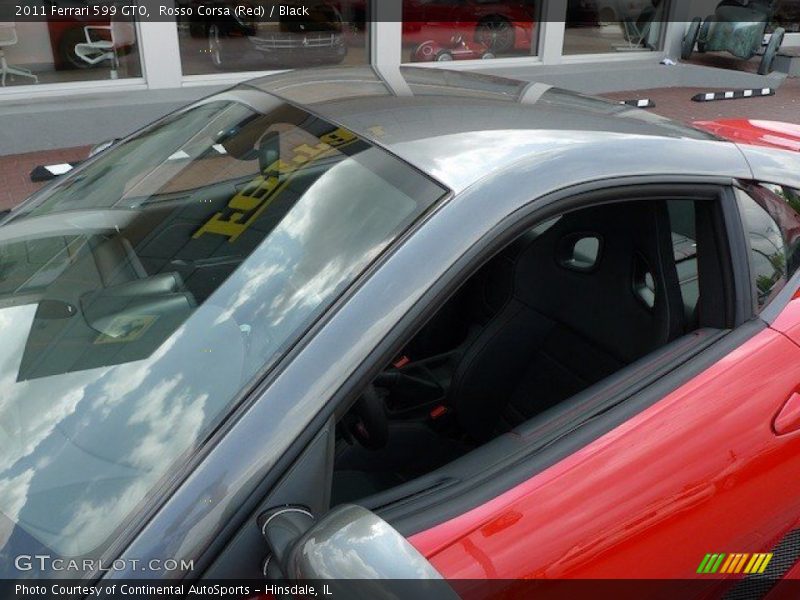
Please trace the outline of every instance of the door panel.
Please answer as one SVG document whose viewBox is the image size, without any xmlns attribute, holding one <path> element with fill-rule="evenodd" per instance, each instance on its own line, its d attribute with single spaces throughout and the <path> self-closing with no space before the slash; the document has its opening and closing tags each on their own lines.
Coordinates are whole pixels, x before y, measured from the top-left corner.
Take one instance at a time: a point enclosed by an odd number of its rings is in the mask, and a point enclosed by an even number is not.
<svg viewBox="0 0 800 600">
<path fill-rule="evenodd" d="M 800 390 L 800 349 L 780 333 L 766 328 L 719 362 L 648 409 L 566 459 L 477 509 L 412 537 L 411 541 L 448 578 L 685 578 L 700 577 L 695 571 L 707 552 L 757 552 L 767 550 L 800 518 L 800 432 L 776 437 L 770 424 L 791 393 Z"/>
<path fill-rule="evenodd" d="M 794 298 L 788 304 L 771 325 L 772 328 L 782 333 L 797 344 L 800 345 L 800 298 Z"/>
</svg>

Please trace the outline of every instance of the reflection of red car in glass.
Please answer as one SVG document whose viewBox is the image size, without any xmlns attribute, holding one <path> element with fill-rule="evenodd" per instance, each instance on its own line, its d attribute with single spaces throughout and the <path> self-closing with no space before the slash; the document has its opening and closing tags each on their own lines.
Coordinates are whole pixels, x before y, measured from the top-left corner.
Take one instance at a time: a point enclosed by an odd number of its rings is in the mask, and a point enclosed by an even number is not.
<svg viewBox="0 0 800 600">
<path fill-rule="evenodd" d="M 474 0 L 404 0 L 403 9 L 403 40 L 405 44 L 417 45 L 430 40 L 437 42 L 443 46 L 448 46 L 453 35 L 460 35 L 468 43 L 475 42 L 483 44 L 494 54 L 498 54 L 518 50 L 530 51 L 534 40 L 535 14 L 534 4 L 526 1 L 510 2 L 490 2 Z"/>
<path fill-rule="evenodd" d="M 776 5 L 773 20 L 776 25 L 783 27 L 788 32 L 795 32 L 800 31 L 800 0 L 779 0 Z"/>
<path fill-rule="evenodd" d="M 75 45 L 86 42 L 85 26 L 109 26 L 109 20 L 104 21 L 79 17 L 70 17 L 71 20 L 48 21 L 48 30 L 53 51 L 55 69 L 81 69 L 93 67 L 75 54 Z"/>
<path fill-rule="evenodd" d="M 77 55 L 75 49 L 77 45 L 87 43 L 87 36 L 86 27 L 91 27 L 89 34 L 93 43 L 103 39 L 111 41 L 111 32 L 107 29 L 111 23 L 108 18 L 93 16 L 82 16 L 76 13 L 65 15 L 47 17 L 47 28 L 53 53 L 53 64 L 56 69 L 86 69 L 98 66 L 102 67 L 108 63 L 104 61 L 93 63 L 88 62 Z M 85 8 L 86 3 L 81 0 L 49 0 L 46 4 L 60 10 L 71 10 Z M 130 53 L 134 46 L 132 42 L 116 48 L 116 54 L 120 56 Z M 135 43 L 135 36 L 130 41 Z"/>
<path fill-rule="evenodd" d="M 451 39 L 451 43 L 445 46 L 433 40 L 429 40 L 420 44 L 415 50 L 412 59 L 415 62 L 440 62 L 458 60 L 485 59 L 495 58 L 495 54 L 490 51 L 488 47 L 479 42 L 466 42 L 462 36 L 456 35 Z"/>
</svg>

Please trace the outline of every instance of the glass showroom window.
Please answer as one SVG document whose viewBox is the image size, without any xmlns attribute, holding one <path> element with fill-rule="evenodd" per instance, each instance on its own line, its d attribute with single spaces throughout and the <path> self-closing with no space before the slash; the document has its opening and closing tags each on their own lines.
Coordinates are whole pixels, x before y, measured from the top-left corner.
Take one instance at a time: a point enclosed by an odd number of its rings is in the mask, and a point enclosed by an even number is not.
<svg viewBox="0 0 800 600">
<path fill-rule="evenodd" d="M 403 62 L 425 62 L 485 59 L 536 55 L 538 50 L 539 21 L 537 12 L 541 3 L 537 0 L 520 0 L 516 2 L 508 2 L 489 0 L 403 0 L 403 23 L 402 28 Z"/>
<path fill-rule="evenodd" d="M 568 2 L 565 26 L 563 53 L 566 55 L 652 51 L 660 49 L 662 41 L 662 31 L 668 15 L 668 0 L 576 0 Z"/>
<path fill-rule="evenodd" d="M 178 31 L 183 75 L 199 75 L 219 72 L 258 71 L 325 65 L 350 64 L 365 64 L 369 62 L 368 47 L 367 7 L 370 0 L 314 0 L 302 2 L 285 2 L 282 6 L 291 7 L 296 4 L 307 9 L 309 15 L 277 17 L 271 21 L 236 17 L 236 7 L 252 0 L 216 0 L 212 2 L 197 0 L 179 0 L 178 4 L 189 10 L 191 17 L 178 17 Z M 202 5 L 205 12 L 210 5 L 227 9 L 231 16 L 207 17 L 200 15 Z"/>
<path fill-rule="evenodd" d="M 797 0 L 778 0 L 775 6 L 772 20 L 768 28 L 769 33 L 777 27 L 783 27 L 787 33 L 795 33 L 800 32 L 800 2 Z"/>
<path fill-rule="evenodd" d="M 13 86 L 140 77 L 142 73 L 139 56 L 135 24 L 130 20 L 75 16 L 69 19 L 9 22 L 0 22 L 0 51 L 6 60 L 0 68 L 0 85 L 7 87 Z"/>
</svg>

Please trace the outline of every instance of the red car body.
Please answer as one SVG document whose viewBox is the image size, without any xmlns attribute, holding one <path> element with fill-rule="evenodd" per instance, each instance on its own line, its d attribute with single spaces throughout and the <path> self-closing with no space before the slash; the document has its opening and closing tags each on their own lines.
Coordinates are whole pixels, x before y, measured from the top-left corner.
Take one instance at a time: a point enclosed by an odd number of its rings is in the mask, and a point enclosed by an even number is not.
<svg viewBox="0 0 800 600">
<path fill-rule="evenodd" d="M 794 300 L 774 328 L 763 332 L 662 401 L 560 463 L 473 511 L 413 537 L 412 542 L 449 579 L 573 578 L 578 579 L 629 578 L 634 568 L 637 578 L 669 578 L 681 573 L 692 577 L 712 541 L 720 539 L 720 551 L 767 551 L 788 531 L 797 525 L 798 515 L 791 505 L 777 511 L 774 497 L 800 497 L 800 432 L 777 436 L 771 423 L 800 383 L 800 300 Z M 776 377 L 775 363 L 787 365 Z M 740 525 L 742 518 L 748 519 L 747 534 Z M 535 539 L 536 553 L 530 553 L 530 539 Z M 727 448 L 711 456 L 709 448 Z"/>
<path fill-rule="evenodd" d="M 465 60 L 488 59 L 495 58 L 495 56 L 484 44 L 477 42 L 468 43 L 461 38 L 456 36 L 449 45 L 444 46 L 434 41 L 430 40 L 419 45 L 416 49 L 412 57 L 414 62 L 428 62 L 454 60 Z"/>
<path fill-rule="evenodd" d="M 738 119 L 724 119 L 712 121 L 696 121 L 694 126 L 735 142 L 753 145 L 776 148 L 794 151 L 800 151 L 800 125 L 764 120 Z"/>
<path fill-rule="evenodd" d="M 280 89 L 286 94 L 313 97 L 321 120 L 329 111 L 345 121 L 316 153 L 327 158 L 335 143 L 343 146 L 356 138 L 346 130 L 348 114 L 390 147 L 408 153 L 409 137 L 422 141 L 420 154 L 400 154 L 415 166 L 432 157 L 448 159 L 464 169 L 476 168 L 471 160 L 492 160 L 494 150 L 506 150 L 492 186 L 474 190 L 480 179 L 462 179 L 465 169 L 451 180 L 453 188 L 463 187 L 429 222 L 431 235 L 423 236 L 428 245 L 400 248 L 390 259 L 404 268 L 391 271 L 391 261 L 376 267 L 376 279 L 367 279 L 358 292 L 379 288 L 381 303 L 366 295 L 367 301 L 345 300 L 337 312 L 266 388 L 266 402 L 253 405 L 196 467 L 183 494 L 175 494 L 153 515 L 130 547 L 135 551 L 161 554 L 193 543 L 203 546 L 187 556 L 209 556 L 211 565 L 205 574 L 243 572 L 299 582 L 310 575 L 344 573 L 371 577 L 394 572 L 362 569 L 363 558 L 379 549 L 392 567 L 404 559 L 397 551 L 401 534 L 455 587 L 481 584 L 472 581 L 490 579 L 500 581 L 502 597 L 714 598 L 748 578 L 742 571 L 726 574 L 700 572 L 707 556 L 776 552 L 775 564 L 781 563 L 780 577 L 800 579 L 800 264 L 789 262 L 798 258 L 800 192 L 785 193 L 789 185 L 800 190 L 797 155 L 776 149 L 793 136 L 792 126 L 771 126 L 779 135 L 760 144 L 771 148 L 747 148 L 709 139 L 710 137 L 670 123 L 646 141 L 634 125 L 648 128 L 660 125 L 643 112 L 575 96 L 563 90 L 541 92 L 550 96 L 528 103 L 529 98 L 508 93 L 519 82 L 478 77 L 462 96 L 390 93 L 386 81 L 366 77 L 359 69 L 355 77 L 344 78 L 348 70 L 324 70 L 330 82 L 339 82 L 330 99 L 317 101 L 306 89 L 305 72 L 264 79 L 253 82 L 252 89 L 230 91 L 228 94 Z M 495 204 L 492 200 L 537 180 L 537 175 L 553 177 L 545 189 L 571 189 L 570 196 L 549 196 L 548 208 L 554 208 L 542 222 L 540 213 L 525 215 L 537 218 L 537 227 L 563 218 L 576 206 L 566 201 L 586 194 L 591 185 L 592 202 L 617 203 L 624 178 L 627 198 L 690 199 L 696 215 L 712 203 L 718 210 L 694 221 L 693 232 L 707 229 L 703 237 L 725 246 L 715 253 L 702 254 L 704 246 L 699 235 L 687 240 L 697 254 L 721 259 L 694 270 L 699 279 L 738 269 L 728 282 L 717 283 L 718 287 L 736 287 L 736 299 L 721 293 L 721 302 L 704 309 L 711 314 L 741 308 L 741 322 L 726 319 L 718 327 L 701 320 L 616 379 L 605 381 L 610 394 L 593 396 L 524 428 L 513 428 L 503 434 L 508 443 L 493 448 L 493 456 L 472 454 L 469 475 L 481 476 L 480 486 L 455 487 L 464 475 L 456 470 L 408 488 L 408 478 L 391 490 L 396 495 L 367 497 L 366 508 L 383 511 L 388 522 L 362 528 L 330 519 L 330 512 L 315 523 L 321 529 L 300 530 L 297 520 L 279 536 L 266 535 L 270 520 L 284 513 L 300 514 L 310 523 L 315 517 L 310 509 L 317 502 L 323 515 L 332 502 L 331 481 L 349 470 L 334 468 L 335 420 L 331 418 L 340 398 L 355 397 L 372 369 L 393 358 L 392 372 L 409 365 L 410 354 L 396 354 L 404 346 L 387 344 L 383 327 L 411 330 L 411 324 L 400 320 L 410 314 L 416 327 L 427 313 L 409 313 L 411 305 L 429 303 L 418 282 L 444 279 L 444 283 L 455 283 L 467 269 L 452 258 L 452 252 L 437 258 L 430 250 L 438 245 L 460 243 L 465 251 L 477 246 L 473 231 L 490 238 L 493 244 L 478 247 L 472 260 L 494 253 L 502 241 L 487 230 L 508 219 L 520 226 L 505 233 L 517 236 L 524 226 L 529 232 L 532 221 L 519 218 L 520 204 L 512 202 L 492 213 L 488 223 L 447 219 Z M 524 579 L 596 582 L 599 580 L 675 581 L 688 587 L 671 595 L 532 594 Z M 253 505 L 242 507 L 242 494 L 231 493 L 225 477 L 255 484 L 263 481 L 249 462 L 236 462 L 237 456 L 260 462 L 276 438 L 258 435 L 268 426 L 295 427 L 297 453 L 276 468 L 272 462 L 265 470 L 276 470 L 269 494 L 251 493 Z M 758 286 L 748 234 L 780 233 L 786 247 L 794 251 L 774 255 L 786 284 L 755 313 Z M 558 234 L 562 243 L 553 242 L 552 251 L 534 266 L 552 265 L 555 269 L 577 259 L 575 233 L 598 237 L 607 231 L 622 238 L 639 232 L 619 228 L 619 217 L 626 211 L 614 212 L 609 228 L 594 233 L 581 228 Z M 772 220 L 765 228 L 746 230 L 747 199 L 758 200 L 750 188 L 759 188 L 783 208 L 769 209 L 757 203 Z M 635 287 L 640 278 L 626 267 L 639 258 L 636 250 L 619 252 L 622 267 L 610 275 L 624 302 L 631 292 L 644 299 Z M 691 176 L 703 183 L 671 184 L 680 171 L 707 157 L 738 160 L 735 170 L 724 171 L 719 161 Z M 298 567 L 291 572 L 275 549 L 298 543 L 287 554 L 325 558 L 322 568 L 309 574 Z M 433 82 L 442 87 L 452 73 L 435 69 L 409 69 L 409 90 L 421 86 L 428 93 Z M 195 533 L 216 531 L 230 522 L 219 516 L 226 502 L 229 510 L 243 513 L 231 539 Z M 531 139 L 545 145 L 545 160 L 530 163 L 510 162 Z M 404 284 L 396 274 L 413 272 L 428 259 L 452 272 L 449 279 L 435 270 Z M 606 159 L 613 170 L 626 159 L 647 158 L 640 170 L 612 171 L 613 179 L 598 163 Z M 574 310 L 584 318 L 606 296 L 590 293 L 601 288 L 595 286 L 584 295 L 585 303 Z M 603 412 L 625 408 L 600 432 L 583 434 Z M 507 129 L 519 118 L 541 108 L 536 129 Z M 518 460 L 527 443 L 541 436 L 543 445 L 536 449 L 541 462 Z M 265 418 L 280 413 L 269 394 L 284 400 L 298 421 Z M 675 245 L 683 229 L 649 229 L 664 234 L 665 242 L 684 253 L 685 245 Z M 393 544 L 370 546 L 377 533 L 398 526 Z M 447 414 L 450 406 L 440 405 L 431 411 L 422 403 L 426 429 L 430 422 Z M 704 123 L 737 139 L 739 129 L 756 137 L 755 126 L 724 129 L 725 123 Z M 567 120 L 585 119 L 577 125 L 586 129 L 543 130 L 557 123 L 557 116 Z M 588 130 L 611 113 L 620 132 Z M 210 227 L 209 223 L 230 223 L 210 206 L 208 221 L 203 213 L 199 231 Z M 769 599 L 790 598 L 797 588 L 769 588 Z M 794 549 L 777 559 L 777 549 L 787 536 L 794 535 Z M 293 163 L 304 163 L 305 149 L 314 150 L 305 134 Z M 554 295 L 554 304 L 579 297 L 574 287 Z M 576 160 L 565 160 L 561 170 L 550 176 L 557 161 L 548 159 L 562 152 Z M 307 410 L 309 398 L 329 407 L 330 414 Z M 565 277 L 584 276 L 594 265 L 577 265 Z M 654 182 L 652 160 L 670 161 Z M 351 340 L 366 340 L 358 351 L 343 352 Z M 764 182 L 779 183 L 783 174 L 782 199 Z M 478 146 L 486 131 L 495 139 L 496 146 Z M 602 403 L 622 391 L 629 395 L 612 405 Z M 610 328 L 609 337 L 626 335 L 617 322 Z M 440 149 L 428 155 L 431 146 L 451 144 L 451 155 Z M 524 271 L 542 288 L 548 282 L 538 280 L 538 270 Z M 510 111 L 507 121 L 495 118 L 494 108 Z M 597 144 L 590 153 L 568 145 Z M 409 461 L 424 458 L 423 452 L 400 456 Z M 495 386 L 486 385 L 488 399 L 495 402 Z M 485 89 L 491 84 L 498 98 L 491 102 Z M 653 305 L 636 303 L 636 311 L 651 311 Z M 328 526 L 345 541 L 322 534 Z M 327 552 L 315 539 L 333 540 Z M 581 361 L 578 345 L 564 344 Z M 229 195 L 221 194 L 220 202 L 230 209 Z M 647 393 L 646 402 L 635 403 L 635 395 Z M 530 386 L 531 397 L 547 384 Z M 559 453 L 547 454 L 548 449 L 563 443 Z M 255 140 L 242 144 L 245 157 Z M 196 370 L 196 360 L 187 360 L 187 369 Z M 457 130 L 472 116 L 467 132 Z M 329 230 L 328 221 L 320 218 L 321 230 Z M 515 469 L 513 484 L 503 478 Z M 259 167 L 255 177 L 262 182 L 264 169 Z M 356 422 L 368 433 L 367 419 Z M 244 330 L 232 323 L 234 337 Z M 447 288 L 430 288 L 439 297 Z M 423 110 L 438 118 L 420 118 Z M 230 143 L 228 157 L 239 147 Z M 307 425 L 317 414 L 319 425 Z M 486 278 L 488 290 L 497 280 Z M 420 498 L 431 505 L 412 504 Z M 245 201 L 237 196 L 234 209 Z M 282 160 L 271 168 L 283 170 Z M 492 187 L 502 179 L 503 188 Z"/>
<path fill-rule="evenodd" d="M 432 40 L 444 46 L 449 45 L 453 36 L 462 36 L 466 41 L 484 43 L 494 52 L 506 52 L 517 50 L 530 52 L 535 39 L 535 15 L 533 5 L 516 2 L 479 2 L 471 0 L 456 3 L 437 0 L 426 2 L 418 0 L 405 0 L 403 4 L 403 43 L 407 45 L 415 45 Z M 502 23 L 514 34 L 500 48 L 485 40 L 486 26 L 491 23 Z"/>
<path fill-rule="evenodd" d="M 800 289 L 771 325 L 656 404 L 552 467 L 475 509 L 412 537 L 411 541 L 447 579 L 565 579 L 569 580 L 694 578 L 691 597 L 716 598 L 746 576 L 741 573 L 722 579 L 696 573 L 701 559 L 708 552 L 771 552 L 779 541 L 800 525 L 796 503 L 775 500 L 800 497 L 800 318 L 800 294 Z M 698 127 L 734 141 L 774 148 L 800 150 L 800 129 L 796 125 L 765 121 L 729 120 L 694 123 Z M 772 600 L 796 597 L 797 586 L 777 584 L 765 598 Z M 800 579 L 800 567 L 796 564 L 782 579 Z"/>
<path fill-rule="evenodd" d="M 75 45 L 86 41 L 84 26 L 108 26 L 110 21 L 76 17 L 72 17 L 47 22 L 47 26 L 53 52 L 55 69 L 89 68 L 92 66 L 80 59 L 75 53 L 74 49 Z"/>
</svg>

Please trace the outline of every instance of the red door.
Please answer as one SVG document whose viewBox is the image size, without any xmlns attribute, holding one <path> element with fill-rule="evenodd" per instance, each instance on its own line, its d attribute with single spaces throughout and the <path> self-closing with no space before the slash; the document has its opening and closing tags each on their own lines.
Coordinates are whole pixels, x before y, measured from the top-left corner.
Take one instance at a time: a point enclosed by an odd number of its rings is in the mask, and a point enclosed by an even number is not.
<svg viewBox="0 0 800 600">
<path fill-rule="evenodd" d="M 641 413 L 569 457 L 482 506 L 412 538 L 413 542 L 447 578 L 700 578 L 697 569 L 707 552 L 744 553 L 766 552 L 799 521 L 800 506 L 800 431 L 777 436 L 772 422 L 794 392 L 800 392 L 800 348 L 781 332 L 766 328 L 704 372 Z M 783 314 L 800 325 L 800 299 Z"/>
</svg>

